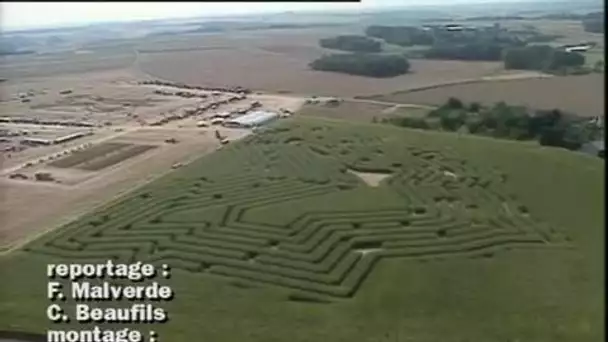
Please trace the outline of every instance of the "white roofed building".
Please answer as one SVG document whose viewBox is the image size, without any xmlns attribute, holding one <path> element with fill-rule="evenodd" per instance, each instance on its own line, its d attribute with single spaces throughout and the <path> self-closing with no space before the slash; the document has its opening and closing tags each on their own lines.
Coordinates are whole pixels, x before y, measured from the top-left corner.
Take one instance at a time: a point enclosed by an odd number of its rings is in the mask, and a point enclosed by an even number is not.
<svg viewBox="0 0 608 342">
<path fill-rule="evenodd" d="M 263 111 L 254 111 L 247 114 L 225 121 L 224 126 L 229 127 L 250 128 L 260 126 L 279 118 L 279 114 L 273 112 Z"/>
</svg>

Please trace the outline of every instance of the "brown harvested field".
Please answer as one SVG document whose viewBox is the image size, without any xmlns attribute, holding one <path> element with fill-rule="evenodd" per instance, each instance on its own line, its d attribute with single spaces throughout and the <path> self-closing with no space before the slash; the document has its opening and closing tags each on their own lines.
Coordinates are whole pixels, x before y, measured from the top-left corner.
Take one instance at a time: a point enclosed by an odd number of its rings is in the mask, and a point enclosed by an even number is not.
<svg viewBox="0 0 608 342">
<path fill-rule="evenodd" d="M 8 56 L 3 57 L 0 66 L 0 78 L 15 79 L 20 79 L 46 77 L 53 77 L 61 75 L 70 74 L 77 75 L 85 73 L 104 71 L 128 67 L 135 61 L 135 54 L 132 48 L 124 47 L 122 48 L 113 48 L 85 51 L 71 51 L 60 53 L 39 54 Z"/>
<path fill-rule="evenodd" d="M 259 48 L 265 46 L 272 48 L 272 46 L 281 46 L 319 48 L 318 43 L 319 39 L 334 35 L 343 34 L 358 34 L 363 32 L 364 27 L 331 27 L 329 28 L 313 28 L 268 30 L 236 31 L 221 33 L 215 33 L 211 34 L 207 33 L 199 34 L 193 33 L 189 34 L 149 37 L 142 40 L 137 46 L 137 50 L 141 51 L 152 50 L 156 51 L 165 50 L 165 51 L 186 49 L 194 47 L 204 49 L 218 49 Z"/>
<path fill-rule="evenodd" d="M 227 50 L 145 54 L 140 57 L 140 68 L 151 76 L 172 81 L 212 86 L 239 85 L 253 89 L 274 92 L 349 97 L 368 95 L 404 90 L 460 80 L 478 78 L 501 72 L 501 63 L 487 62 L 436 61 L 422 60 L 413 60 L 411 74 L 384 79 L 373 78 L 310 70 L 307 65 L 315 58 L 302 58 L 286 54 L 271 53 L 263 50 L 227 51 Z"/>
<path fill-rule="evenodd" d="M 138 53 L 137 65 L 141 70 L 152 77 L 191 84 L 214 86 L 238 85 L 253 89 L 274 92 L 350 97 L 385 93 L 463 80 L 477 79 L 485 76 L 519 73 L 504 70 L 500 62 L 473 62 L 449 61 L 412 60 L 412 73 L 392 78 L 381 79 L 310 70 L 307 64 L 331 50 L 319 48 L 318 39 L 344 32 L 345 28 L 338 30 L 287 30 L 283 32 L 265 32 L 237 33 L 210 35 L 191 35 L 172 42 L 168 39 L 147 41 L 144 45 L 146 49 L 164 49 L 168 52 Z M 190 51 L 183 50 L 188 46 L 209 47 L 214 49 Z"/>
<path fill-rule="evenodd" d="M 417 116 L 426 114 L 429 109 L 424 108 L 397 106 L 389 104 L 357 101 L 357 100 L 352 101 L 346 100 L 336 106 L 328 106 L 324 104 L 306 104 L 298 111 L 298 115 L 303 116 L 331 118 L 332 119 L 344 119 L 354 121 L 370 122 L 375 118 L 379 118 L 398 115 L 399 116 Z"/>
<path fill-rule="evenodd" d="M 427 90 L 411 92 L 402 92 L 372 97 L 374 100 L 404 103 L 411 103 L 437 105 L 444 103 L 450 97 L 456 97 L 467 102 L 476 101 L 487 104 L 491 104 L 501 101 L 514 105 L 524 105 L 532 108 L 543 109 L 550 109 L 557 108 L 574 113 L 581 116 L 604 116 L 604 76 L 597 74 L 592 75 L 559 77 L 536 79 L 485 82 L 448 86 Z"/>
<path fill-rule="evenodd" d="M 596 33 L 586 32 L 583 27 L 580 20 L 557 20 L 535 19 L 533 20 L 511 20 L 476 22 L 474 24 L 483 25 L 491 25 L 496 22 L 500 23 L 502 27 L 512 30 L 522 29 L 533 26 L 541 33 L 549 35 L 560 35 L 557 39 L 551 42 L 537 43 L 540 44 L 545 44 L 557 46 L 587 42 L 595 42 L 597 45 L 584 54 L 588 65 L 593 66 L 599 60 L 604 60 L 604 53 L 605 49 L 604 34 Z"/>
</svg>

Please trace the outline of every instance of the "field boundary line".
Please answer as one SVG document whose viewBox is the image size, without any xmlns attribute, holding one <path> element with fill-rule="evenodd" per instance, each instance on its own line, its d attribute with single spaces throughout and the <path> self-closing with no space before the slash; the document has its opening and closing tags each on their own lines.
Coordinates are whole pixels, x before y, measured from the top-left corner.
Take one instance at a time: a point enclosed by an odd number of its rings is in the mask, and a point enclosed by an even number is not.
<svg viewBox="0 0 608 342">
<path fill-rule="evenodd" d="M 531 75 L 523 77 L 518 77 L 508 78 L 509 75 L 499 76 L 488 76 L 472 79 L 467 79 L 448 82 L 441 83 L 398 91 L 393 92 L 386 94 L 380 94 L 359 96 L 355 96 L 354 99 L 371 100 L 388 96 L 406 94 L 436 89 L 453 86 L 462 85 L 491 82 L 508 82 L 512 81 L 532 79 L 551 78 L 556 76 L 548 75 L 540 75 Z"/>
</svg>

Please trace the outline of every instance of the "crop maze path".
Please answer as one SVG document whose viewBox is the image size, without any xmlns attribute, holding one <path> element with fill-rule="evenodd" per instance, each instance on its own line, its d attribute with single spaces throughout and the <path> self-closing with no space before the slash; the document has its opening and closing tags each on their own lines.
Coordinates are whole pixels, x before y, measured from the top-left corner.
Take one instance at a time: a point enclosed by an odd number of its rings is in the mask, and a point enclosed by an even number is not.
<svg viewBox="0 0 608 342">
<path fill-rule="evenodd" d="M 531 246 L 568 246 L 569 239 L 534 217 L 509 190 L 507 175 L 473 165 L 448 152 L 387 143 L 382 136 L 369 133 L 341 134 L 333 127 L 295 125 L 291 128 L 278 127 L 248 138 L 175 172 L 162 180 L 137 191 L 118 203 L 71 223 L 66 227 L 27 246 L 27 251 L 80 262 L 111 259 L 127 262 L 135 261 L 168 263 L 174 268 L 249 282 L 273 285 L 327 298 L 349 298 L 355 294 L 378 261 L 384 258 L 405 258 L 415 260 L 435 260 L 454 257 L 487 257 L 512 248 Z M 393 192 L 402 200 L 377 208 L 370 203 L 370 210 L 333 208 L 331 203 L 326 203 L 321 210 L 297 205 L 306 201 L 321 203 L 329 196 L 341 193 L 375 191 L 352 174 L 348 170 L 391 173 L 381 186 Z M 247 219 L 257 210 L 273 208 L 294 202 L 290 220 L 283 222 Z"/>
</svg>

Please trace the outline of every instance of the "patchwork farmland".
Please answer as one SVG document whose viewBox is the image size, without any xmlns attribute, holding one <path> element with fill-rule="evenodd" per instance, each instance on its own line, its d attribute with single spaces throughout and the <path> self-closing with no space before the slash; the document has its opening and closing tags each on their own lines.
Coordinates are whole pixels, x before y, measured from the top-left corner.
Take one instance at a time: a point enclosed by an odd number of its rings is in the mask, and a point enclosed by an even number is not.
<svg viewBox="0 0 608 342">
<path fill-rule="evenodd" d="M 431 323 L 441 331 L 442 341 L 459 341 L 464 337 L 488 340 L 488 336 L 549 336 L 553 325 L 562 325 L 562 336 L 589 341 L 602 334 L 601 310 L 592 303 L 602 289 L 591 282 L 602 273 L 600 262 L 592 261 L 602 252 L 598 242 L 603 222 L 601 203 L 602 164 L 597 160 L 568 152 L 541 149 L 524 144 L 399 129 L 385 126 L 306 118 L 285 121 L 194 162 L 26 246 L 24 250 L 0 264 L 3 274 L 29 273 L 16 279 L 27 279 L 50 259 L 77 262 L 102 261 L 109 257 L 125 262 L 140 261 L 169 264 L 176 271 L 170 282 L 179 296 L 195 298 L 204 304 L 194 305 L 180 299 L 168 304 L 170 313 L 180 318 L 159 327 L 161 335 L 226 340 L 268 341 L 260 326 L 270 326 L 277 340 L 307 341 L 310 336 L 291 336 L 300 318 L 325 341 L 357 337 L 362 342 L 409 332 L 418 340 L 437 341 L 437 336 L 427 336 Z M 33 310 L 9 311 L 2 305 L 0 315 L 9 316 L 21 326 L 34 328 L 43 322 Z M 2 302 L 22 301 L 24 288 L 20 280 L 14 280 L 4 288 Z M 220 323 L 212 329 L 197 330 L 194 317 L 241 325 L 243 330 Z M 337 329 L 344 315 L 356 315 L 357 329 Z M 486 317 L 491 330 L 478 330 L 473 317 Z M 545 314 L 544 322 L 514 325 L 515 320 L 528 319 Z M 446 281 L 451 285 L 441 304 L 435 299 Z M 252 307 L 264 305 L 269 313 L 250 316 Z M 366 175 L 383 176 L 380 184 L 368 184 Z M 432 322 L 420 312 L 439 312 Z M 576 281 L 567 280 L 575 269 L 582 277 Z M 566 185 L 573 176 L 580 180 L 575 188 Z M 365 319 L 370 310 L 377 312 L 377 319 Z M 315 315 L 327 315 L 328 322 L 316 321 Z M 582 332 L 577 324 L 583 319 L 588 329 Z M 518 158 L 525 169 L 509 161 Z M 550 282 L 552 291 L 548 293 L 543 285 Z M 557 295 L 566 293 L 577 293 L 575 297 Z M 453 321 L 463 314 L 466 319 Z"/>
</svg>

